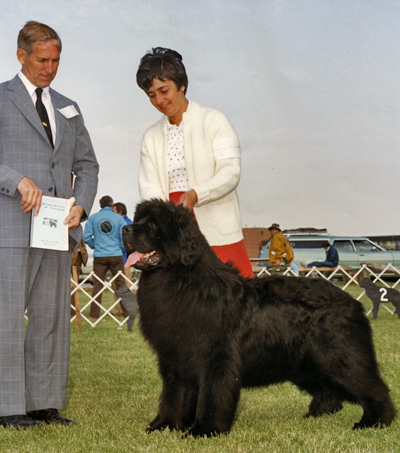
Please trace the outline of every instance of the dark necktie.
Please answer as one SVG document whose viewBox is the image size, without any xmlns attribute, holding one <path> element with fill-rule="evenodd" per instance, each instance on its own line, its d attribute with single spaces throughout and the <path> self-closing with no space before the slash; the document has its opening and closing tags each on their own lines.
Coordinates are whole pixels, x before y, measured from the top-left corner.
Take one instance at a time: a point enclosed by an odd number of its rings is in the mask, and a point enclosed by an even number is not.
<svg viewBox="0 0 400 453">
<path fill-rule="evenodd" d="M 47 111 L 42 101 L 42 94 L 43 90 L 42 88 L 38 88 L 35 90 L 37 95 L 36 108 L 42 122 L 42 124 L 45 130 L 50 142 L 51 146 L 54 148 L 52 133 L 48 116 Z"/>
</svg>

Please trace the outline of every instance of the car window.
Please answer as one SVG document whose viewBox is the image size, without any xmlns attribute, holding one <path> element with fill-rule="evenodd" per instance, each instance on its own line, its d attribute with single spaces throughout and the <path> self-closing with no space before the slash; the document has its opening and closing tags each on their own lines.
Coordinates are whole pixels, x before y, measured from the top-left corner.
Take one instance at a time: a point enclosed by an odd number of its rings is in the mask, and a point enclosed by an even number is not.
<svg viewBox="0 0 400 453">
<path fill-rule="evenodd" d="M 373 252 L 380 251 L 376 246 L 368 241 L 364 240 L 355 240 L 353 241 L 357 251 L 362 252 Z"/>
<path fill-rule="evenodd" d="M 317 249 L 322 248 L 322 243 L 323 245 L 324 240 L 301 240 L 289 239 L 290 245 L 293 249 Z"/>
<path fill-rule="evenodd" d="M 335 240 L 333 246 L 339 251 L 354 251 L 354 249 L 352 245 L 350 240 Z"/>
</svg>

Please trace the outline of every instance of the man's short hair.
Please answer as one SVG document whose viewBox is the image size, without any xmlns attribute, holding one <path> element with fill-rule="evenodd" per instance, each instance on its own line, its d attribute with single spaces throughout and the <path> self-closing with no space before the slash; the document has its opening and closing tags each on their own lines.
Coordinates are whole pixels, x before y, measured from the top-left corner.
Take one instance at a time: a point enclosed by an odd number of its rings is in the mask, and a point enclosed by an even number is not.
<svg viewBox="0 0 400 453">
<path fill-rule="evenodd" d="M 34 46 L 35 42 L 43 42 L 47 41 L 52 40 L 54 44 L 58 47 L 61 53 L 62 47 L 62 43 L 60 38 L 55 30 L 45 24 L 34 21 L 28 21 L 20 31 L 18 35 L 17 44 L 19 48 L 23 49 L 26 53 L 28 57 L 32 53 Z"/>
<path fill-rule="evenodd" d="M 113 204 L 113 208 L 115 207 L 117 213 L 118 213 L 124 216 L 125 215 L 127 215 L 127 209 L 125 204 L 121 202 L 117 202 Z"/>
<path fill-rule="evenodd" d="M 109 196 L 103 196 L 100 200 L 100 207 L 103 208 L 109 206 L 107 207 L 112 207 L 113 205 L 113 199 Z"/>
</svg>

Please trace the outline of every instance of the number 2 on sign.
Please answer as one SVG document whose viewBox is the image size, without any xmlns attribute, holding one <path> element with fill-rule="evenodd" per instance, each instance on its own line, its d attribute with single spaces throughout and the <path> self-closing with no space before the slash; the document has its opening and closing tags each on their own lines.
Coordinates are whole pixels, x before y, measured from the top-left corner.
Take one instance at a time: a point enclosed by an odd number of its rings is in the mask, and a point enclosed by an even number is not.
<svg viewBox="0 0 400 453">
<path fill-rule="evenodd" d="M 380 288 L 379 291 L 381 294 L 381 296 L 380 301 L 383 302 L 389 302 L 387 298 L 386 299 L 387 289 L 384 288 Z"/>
</svg>

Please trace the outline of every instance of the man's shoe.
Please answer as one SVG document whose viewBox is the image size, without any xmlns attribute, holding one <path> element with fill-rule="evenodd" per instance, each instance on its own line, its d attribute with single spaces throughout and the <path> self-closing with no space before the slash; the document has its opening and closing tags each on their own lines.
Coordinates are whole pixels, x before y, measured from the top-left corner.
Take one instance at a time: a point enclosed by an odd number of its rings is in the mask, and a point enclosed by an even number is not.
<svg viewBox="0 0 400 453">
<path fill-rule="evenodd" d="M 34 427 L 40 425 L 41 424 L 37 424 L 35 420 L 28 415 L 10 415 L 12 416 L 8 416 L 0 417 L 0 421 L 2 426 L 6 427 L 10 427 L 20 429 L 26 429 Z"/>
<path fill-rule="evenodd" d="M 35 411 L 28 412 L 28 415 L 33 419 L 37 421 L 43 422 L 47 424 L 51 424 L 52 423 L 64 425 L 76 424 L 77 423 L 74 419 L 64 417 L 59 413 L 57 409 L 50 408 L 50 409 L 39 410 Z"/>
</svg>

